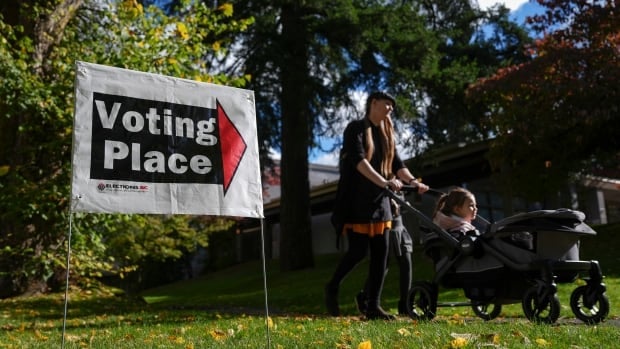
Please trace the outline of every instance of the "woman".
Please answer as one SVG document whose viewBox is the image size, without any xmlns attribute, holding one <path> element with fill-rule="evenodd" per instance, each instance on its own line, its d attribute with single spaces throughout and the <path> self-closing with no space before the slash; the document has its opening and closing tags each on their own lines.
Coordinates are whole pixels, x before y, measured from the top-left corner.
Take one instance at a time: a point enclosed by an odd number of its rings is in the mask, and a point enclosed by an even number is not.
<svg viewBox="0 0 620 349">
<path fill-rule="evenodd" d="M 391 115 L 395 106 L 395 98 L 384 92 L 372 92 L 366 100 L 366 113 L 363 119 L 353 121 L 346 126 L 340 158 L 340 172 L 339 191 L 341 195 L 341 201 L 338 207 L 344 223 L 341 233 L 346 234 L 348 241 L 348 249 L 326 287 L 326 305 L 329 313 L 334 316 L 339 316 L 338 293 L 340 283 L 365 256 L 370 249 L 370 259 L 368 275 L 368 299 L 366 313 L 367 319 L 383 319 L 390 320 L 395 317 L 383 310 L 379 304 L 386 270 L 389 241 L 388 232 L 391 227 L 392 216 L 389 197 L 383 192 L 386 187 L 394 191 L 399 191 L 404 183 L 418 186 L 418 192 L 422 193 L 428 190 L 428 186 L 418 182 L 406 167 L 396 152 Z"/>
<path fill-rule="evenodd" d="M 448 193 L 441 196 L 438 201 L 433 216 L 433 222 L 457 238 L 467 235 L 479 235 L 477 229 L 472 225 L 472 221 L 476 218 L 477 212 L 477 205 L 475 197 L 471 192 L 463 188 L 454 188 Z"/>
</svg>

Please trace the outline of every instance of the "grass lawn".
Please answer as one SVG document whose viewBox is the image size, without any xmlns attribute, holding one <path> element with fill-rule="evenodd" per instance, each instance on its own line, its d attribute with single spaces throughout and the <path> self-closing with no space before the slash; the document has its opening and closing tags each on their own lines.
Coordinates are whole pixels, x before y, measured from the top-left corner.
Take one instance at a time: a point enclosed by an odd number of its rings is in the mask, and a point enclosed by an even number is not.
<svg viewBox="0 0 620 349">
<path fill-rule="evenodd" d="M 429 322 L 418 322 L 402 316 L 395 322 L 365 321 L 356 313 L 353 297 L 364 282 L 366 265 L 360 265 L 343 283 L 340 298 L 342 317 L 334 318 L 326 316 L 323 300 L 323 287 L 339 259 L 337 255 L 317 257 L 315 268 L 296 272 L 281 272 L 277 261 L 267 261 L 267 303 L 265 299 L 262 263 L 258 262 L 247 263 L 198 278 L 145 291 L 140 297 L 133 299 L 106 291 L 72 292 L 69 300 L 65 336 L 62 331 L 65 293 L 35 297 L 0 300 L 0 348 L 61 348 L 62 344 L 67 348 L 378 348 L 607 348 L 618 347 L 620 340 L 620 311 L 616 308 L 620 301 L 620 255 L 616 252 L 620 246 L 620 225 L 597 227 L 597 237 L 582 239 L 581 260 L 599 259 L 605 275 L 611 309 L 606 321 L 593 327 L 576 320 L 570 309 L 569 297 L 576 284 L 560 284 L 558 293 L 561 306 L 560 319 L 553 325 L 534 324 L 525 319 L 520 304 L 506 305 L 498 318 L 486 322 L 475 316 L 469 307 L 439 308 L 437 317 Z M 397 268 L 394 264 L 388 274 L 383 296 L 383 306 L 395 313 L 397 301 Z M 414 257 L 414 280 L 429 279 L 431 265 L 417 253 Z M 465 300 L 460 290 L 441 290 L 439 301 Z"/>
</svg>

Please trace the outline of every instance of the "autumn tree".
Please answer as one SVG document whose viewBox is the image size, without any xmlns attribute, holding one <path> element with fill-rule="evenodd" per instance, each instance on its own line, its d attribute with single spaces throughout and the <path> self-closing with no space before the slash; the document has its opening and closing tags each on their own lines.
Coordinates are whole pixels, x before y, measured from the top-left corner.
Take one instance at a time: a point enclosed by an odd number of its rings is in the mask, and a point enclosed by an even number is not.
<svg viewBox="0 0 620 349">
<path fill-rule="evenodd" d="M 545 13 L 528 19 L 531 27 L 539 33 L 540 39 L 526 51 L 531 61 L 499 70 L 495 75 L 478 81 L 468 92 L 471 103 L 484 108 L 486 127 L 495 137 L 490 154 L 492 163 L 502 174 L 500 179 L 505 186 L 532 199 L 542 200 L 547 195 L 554 192 L 574 178 L 567 175 L 591 174 L 605 168 L 618 168 L 620 143 L 617 132 L 620 128 L 619 100 L 620 96 L 620 12 L 616 1 L 589 1 L 583 0 L 561 1 L 538 0 L 546 9 Z"/>
</svg>

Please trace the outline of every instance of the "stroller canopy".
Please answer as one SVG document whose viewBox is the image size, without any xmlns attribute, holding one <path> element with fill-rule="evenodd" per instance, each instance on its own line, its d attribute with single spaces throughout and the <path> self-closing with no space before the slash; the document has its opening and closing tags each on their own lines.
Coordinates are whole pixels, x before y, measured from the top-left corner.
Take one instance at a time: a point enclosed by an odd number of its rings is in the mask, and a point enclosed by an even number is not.
<svg viewBox="0 0 620 349">
<path fill-rule="evenodd" d="M 555 210 L 540 210 L 524 213 L 517 214 L 498 221 L 493 224 L 489 227 L 489 233 L 494 233 L 502 231 L 515 231 L 531 229 L 540 230 L 545 230 L 562 231 L 576 233 L 582 235 L 596 235 L 596 232 L 586 224 L 584 223 L 585 215 L 583 212 L 569 209 L 559 209 Z"/>
</svg>

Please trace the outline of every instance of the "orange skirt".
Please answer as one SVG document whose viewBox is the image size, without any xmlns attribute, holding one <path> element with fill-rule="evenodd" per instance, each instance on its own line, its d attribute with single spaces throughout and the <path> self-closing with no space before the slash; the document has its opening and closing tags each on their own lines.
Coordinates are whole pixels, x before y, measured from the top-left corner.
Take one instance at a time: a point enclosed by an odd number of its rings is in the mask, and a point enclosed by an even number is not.
<svg viewBox="0 0 620 349">
<path fill-rule="evenodd" d="M 372 237 L 376 235 L 383 235 L 385 230 L 392 227 L 392 221 L 383 221 L 385 222 L 363 223 L 365 224 L 351 223 L 345 224 L 343 230 L 343 235 L 349 229 L 357 233 L 370 235 L 368 237 Z"/>
</svg>

